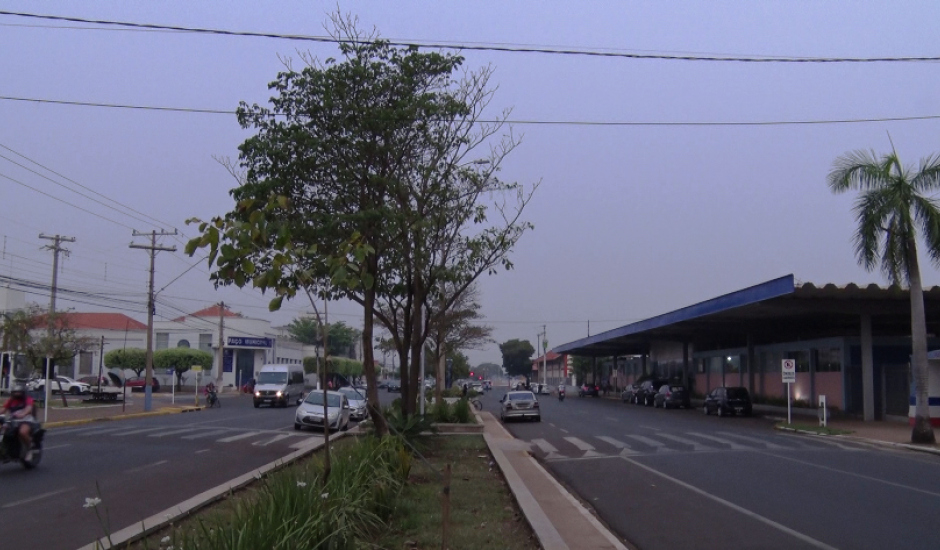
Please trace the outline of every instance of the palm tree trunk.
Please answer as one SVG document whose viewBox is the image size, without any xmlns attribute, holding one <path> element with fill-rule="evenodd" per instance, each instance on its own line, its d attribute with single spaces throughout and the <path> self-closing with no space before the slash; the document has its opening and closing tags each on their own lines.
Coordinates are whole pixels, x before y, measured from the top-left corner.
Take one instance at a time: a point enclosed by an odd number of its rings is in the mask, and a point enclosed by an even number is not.
<svg viewBox="0 0 940 550">
<path fill-rule="evenodd" d="M 910 284 L 912 347 L 912 367 L 916 400 L 914 421 L 911 438 L 912 443 L 932 444 L 936 442 L 930 419 L 928 397 L 928 371 L 926 326 L 922 284 L 920 276 L 915 241 L 910 237 L 907 241 L 908 273 Z"/>
</svg>

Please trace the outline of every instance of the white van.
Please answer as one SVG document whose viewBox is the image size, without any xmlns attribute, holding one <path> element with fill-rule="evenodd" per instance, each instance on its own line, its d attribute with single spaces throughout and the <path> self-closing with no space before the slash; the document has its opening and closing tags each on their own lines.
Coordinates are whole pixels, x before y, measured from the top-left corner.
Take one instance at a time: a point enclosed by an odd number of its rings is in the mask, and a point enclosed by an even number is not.
<svg viewBox="0 0 940 550">
<path fill-rule="evenodd" d="M 304 370 L 302 364 L 265 364 L 257 374 L 254 395 L 254 407 L 258 408 L 262 404 L 268 404 L 272 406 L 280 405 L 285 407 L 296 402 L 304 391 Z"/>
</svg>

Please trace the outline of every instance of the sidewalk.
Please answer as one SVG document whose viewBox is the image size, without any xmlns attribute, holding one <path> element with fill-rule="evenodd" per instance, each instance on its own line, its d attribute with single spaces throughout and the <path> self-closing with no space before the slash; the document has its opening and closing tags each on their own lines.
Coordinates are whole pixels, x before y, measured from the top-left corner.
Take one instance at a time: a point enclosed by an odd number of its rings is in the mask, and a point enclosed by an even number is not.
<svg viewBox="0 0 940 550">
<path fill-rule="evenodd" d="M 133 392 L 127 394 L 126 404 L 119 401 L 87 404 L 75 399 L 69 399 L 69 407 L 63 407 L 61 400 L 57 395 L 50 403 L 48 422 L 44 416 L 44 407 L 38 407 L 35 416 L 47 429 L 88 423 L 181 413 L 201 410 L 205 403 L 204 396 L 200 396 L 199 406 L 195 406 L 195 399 L 192 392 L 186 393 L 177 392 L 174 404 L 171 392 L 152 393 L 152 411 L 144 411 L 144 392 Z M 235 392 L 219 395 L 225 399 L 237 397 Z"/>
<path fill-rule="evenodd" d="M 539 464 L 529 453 L 529 444 L 512 437 L 490 412 L 477 413 L 484 423 L 484 437 L 514 496 L 544 550 L 628 550 L 625 546 Z"/>
</svg>

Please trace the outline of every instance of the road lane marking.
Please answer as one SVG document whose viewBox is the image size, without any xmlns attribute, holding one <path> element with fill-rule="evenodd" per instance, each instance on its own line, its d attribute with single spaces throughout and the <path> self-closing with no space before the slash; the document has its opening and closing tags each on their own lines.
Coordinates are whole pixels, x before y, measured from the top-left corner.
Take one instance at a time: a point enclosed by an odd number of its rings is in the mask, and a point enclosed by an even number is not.
<svg viewBox="0 0 940 550">
<path fill-rule="evenodd" d="M 112 433 L 109 435 L 117 437 L 132 435 L 142 433 L 155 431 L 165 429 L 164 427 L 160 427 L 156 428 L 145 428 L 122 432 Z"/>
<path fill-rule="evenodd" d="M 569 433 L 569 431 L 565 429 L 560 429 L 561 432 L 565 433 Z"/>
<path fill-rule="evenodd" d="M 729 432 L 716 432 L 721 435 L 735 438 L 751 442 L 755 444 L 766 446 L 767 449 L 776 450 L 793 450 L 792 448 L 765 441 L 761 439 L 736 434 Z"/>
<path fill-rule="evenodd" d="M 258 441 L 251 444 L 257 446 L 266 446 L 282 440 L 289 438 L 293 436 L 293 434 L 287 434 L 283 435 L 279 435 L 272 438 L 268 440 L 262 441 Z"/>
<path fill-rule="evenodd" d="M 130 426 L 119 426 L 121 427 L 116 427 L 101 429 L 85 433 L 80 434 L 80 436 L 85 437 L 90 437 L 107 434 L 113 432 L 126 431 Z"/>
<path fill-rule="evenodd" d="M 837 473 L 883 484 L 924 494 L 936 497 L 940 497 L 940 493 L 930 491 L 898 483 L 888 481 L 874 477 L 820 465 L 815 463 L 794 458 L 765 452 L 757 451 L 761 454 L 810 466 Z"/>
<path fill-rule="evenodd" d="M 712 494 L 704 490 L 654 469 L 628 457 L 621 457 L 621 459 L 660 477 L 705 497 L 728 507 L 742 514 L 786 533 L 822 550 L 837 550 L 836 548 L 761 515 Z"/>
<path fill-rule="evenodd" d="M 636 440 L 644 444 L 656 449 L 656 452 L 675 452 L 675 450 L 669 448 L 663 443 L 647 437 L 639 435 L 631 434 L 625 434 L 626 436 Z"/>
<path fill-rule="evenodd" d="M 324 438 L 319 436 L 308 436 L 299 442 L 294 444 L 290 445 L 290 448 L 299 450 L 306 447 L 315 445 L 319 443 L 323 442 Z"/>
<path fill-rule="evenodd" d="M 216 440 L 217 442 L 226 443 L 235 441 L 255 436 L 261 433 L 257 431 L 252 431 L 254 432 L 249 432 L 236 435 Z"/>
<path fill-rule="evenodd" d="M 741 445 L 726 439 L 713 436 L 707 434 L 703 434 L 694 432 L 687 432 L 687 434 L 697 437 L 706 439 L 729 446 L 731 450 L 751 450 L 751 448 L 746 446 Z"/>
<path fill-rule="evenodd" d="M 716 450 L 712 447 L 709 447 L 689 439 L 665 433 L 660 433 L 656 436 L 672 440 L 683 444 L 692 446 L 694 451 L 707 451 Z"/>
<path fill-rule="evenodd" d="M 625 443 L 608 436 L 595 436 L 596 438 L 601 440 L 619 449 L 620 449 L 620 456 L 628 455 L 639 454 L 638 452 L 633 450 L 629 445 Z"/>
<path fill-rule="evenodd" d="M 196 454 L 198 454 L 210 451 L 210 449 L 204 449 L 196 451 Z"/>
<path fill-rule="evenodd" d="M 539 449 L 546 453 L 545 460 L 552 460 L 557 459 L 562 457 L 558 454 L 558 450 L 544 439 L 534 439 L 530 442 L 539 447 Z"/>
<path fill-rule="evenodd" d="M 586 442 L 576 437 L 564 437 L 564 439 L 576 447 L 580 450 L 586 452 L 581 458 L 588 458 L 600 456 L 604 456 L 600 453 L 596 452 L 594 447 Z"/>
<path fill-rule="evenodd" d="M 619 421 L 620 419 L 613 417 L 609 416 L 605 416 L 606 419 L 610 421 L 615 422 Z"/>
<path fill-rule="evenodd" d="M 211 430 L 207 432 L 203 432 L 189 435 L 181 437 L 181 439 L 189 440 L 193 440 L 201 438 L 215 436 L 230 432 L 226 428 L 221 430 Z"/>
<path fill-rule="evenodd" d="M 72 444 L 66 443 L 64 444 L 60 444 L 52 446 L 44 446 L 42 450 L 44 451 L 48 451 L 48 450 L 60 448 L 69 446 Z"/>
<path fill-rule="evenodd" d="M 185 429 L 179 429 L 166 432 L 156 433 L 152 434 L 148 434 L 148 437 L 164 437 L 177 434 L 184 433 L 192 432 L 194 430 L 191 428 L 187 428 Z"/>
<path fill-rule="evenodd" d="M 168 460 L 162 460 L 154 463 L 141 466 L 136 468 L 125 470 L 124 473 L 135 473 L 149 468 L 158 466 L 164 464 L 168 462 Z"/>
<path fill-rule="evenodd" d="M 9 508 L 32 502 L 73 490 L 76 488 L 74 487 L 67 488 L 45 493 L 36 496 L 21 500 L 9 503 L 2 506 L 2 508 Z"/>
</svg>

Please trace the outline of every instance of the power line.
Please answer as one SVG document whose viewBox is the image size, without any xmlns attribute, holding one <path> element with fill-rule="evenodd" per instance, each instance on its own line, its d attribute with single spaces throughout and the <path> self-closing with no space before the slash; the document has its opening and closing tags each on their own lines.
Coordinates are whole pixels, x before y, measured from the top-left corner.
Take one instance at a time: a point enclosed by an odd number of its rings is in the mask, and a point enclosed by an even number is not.
<svg viewBox="0 0 940 550">
<path fill-rule="evenodd" d="M 476 51 L 489 51 L 513 53 L 533 53 L 555 55 L 600 57 L 647 60 L 714 62 L 763 63 L 836 63 L 927 62 L 940 61 L 940 56 L 866 57 L 805 57 L 676 55 L 653 53 L 633 53 L 593 50 L 469 44 L 465 43 L 408 41 L 386 41 L 391 46 Z M 229 30 L 198 27 L 189 27 L 106 20 L 99 20 L 62 16 L 5 11 L 0 11 L 0 15 L 5 15 L 28 18 L 143 29 L 178 31 L 190 33 L 245 37 L 267 38 L 322 43 L 368 44 L 372 41 L 338 39 L 328 36 L 316 36 Z"/>
<path fill-rule="evenodd" d="M 940 115 L 916 115 L 912 116 L 877 117 L 865 118 L 782 120 L 748 121 L 600 121 L 566 120 L 515 119 L 497 120 L 478 120 L 479 123 L 504 123 L 518 125 L 607 127 L 748 127 L 771 126 L 876 123 L 934 120 L 940 119 Z M 160 106 L 152 106 L 106 103 L 0 96 L 0 100 L 18 101 L 77 106 L 139 110 L 146 110 L 191 113 L 236 115 L 235 111 L 226 110 Z M 279 113 L 273 113 L 277 116 L 284 116 Z"/>
<path fill-rule="evenodd" d="M 41 168 L 100 197 L 120 206 L 134 213 L 145 217 L 160 224 L 168 227 L 172 227 L 172 225 L 137 210 L 129 206 L 96 191 L 28 157 L 23 154 L 16 151 L 5 145 L 0 142 L 0 147 Z M 26 169 L 59 185 L 62 185 L 47 177 L 24 167 Z M 149 223 L 129 215 L 128 216 L 145 223 Z M 99 203 L 110 208 L 110 206 Z M 19 166 L 23 166 L 18 164 L 13 162 Z"/>
<path fill-rule="evenodd" d="M 0 172 L 0 176 L 11 181 L 62 203 L 93 215 L 99 218 L 132 230 L 133 228 L 122 223 L 111 219 L 86 209 L 70 203 L 60 198 L 56 197 L 4 174 Z"/>
</svg>

